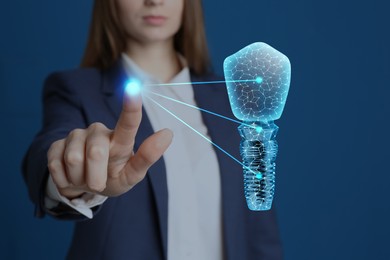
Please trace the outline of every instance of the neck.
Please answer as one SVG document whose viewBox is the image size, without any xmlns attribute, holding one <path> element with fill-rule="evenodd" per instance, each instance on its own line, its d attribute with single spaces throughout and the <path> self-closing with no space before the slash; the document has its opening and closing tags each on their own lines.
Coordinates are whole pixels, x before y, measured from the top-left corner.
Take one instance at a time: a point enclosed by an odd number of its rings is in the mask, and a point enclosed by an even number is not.
<svg viewBox="0 0 390 260">
<path fill-rule="evenodd" d="M 128 43 L 128 47 L 126 51 L 126 54 L 133 59 L 134 62 L 142 69 L 155 77 L 162 82 L 167 83 L 182 69 L 175 50 L 173 46 L 173 42 L 171 39 L 170 41 L 158 42 L 147 44 L 141 44 L 137 42 L 133 41 Z"/>
</svg>

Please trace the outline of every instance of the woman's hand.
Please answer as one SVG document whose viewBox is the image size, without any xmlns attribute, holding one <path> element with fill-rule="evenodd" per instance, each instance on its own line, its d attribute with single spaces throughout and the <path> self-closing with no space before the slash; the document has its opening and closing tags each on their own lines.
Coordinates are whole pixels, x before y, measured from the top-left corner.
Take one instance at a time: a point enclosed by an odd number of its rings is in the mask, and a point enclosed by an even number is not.
<svg viewBox="0 0 390 260">
<path fill-rule="evenodd" d="M 130 97 L 125 94 L 122 111 L 114 131 L 109 129 L 100 123 L 94 123 L 86 129 L 75 129 L 65 138 L 57 141 L 52 144 L 48 152 L 48 168 L 54 182 L 62 195 L 71 199 L 79 196 L 86 192 L 96 193 L 107 196 L 118 196 L 128 191 L 144 178 L 148 169 L 152 165 L 161 157 L 172 141 L 172 131 L 164 129 L 148 137 L 141 145 L 136 153 L 133 152 L 134 141 L 142 116 L 142 101 L 140 96 Z"/>
</svg>

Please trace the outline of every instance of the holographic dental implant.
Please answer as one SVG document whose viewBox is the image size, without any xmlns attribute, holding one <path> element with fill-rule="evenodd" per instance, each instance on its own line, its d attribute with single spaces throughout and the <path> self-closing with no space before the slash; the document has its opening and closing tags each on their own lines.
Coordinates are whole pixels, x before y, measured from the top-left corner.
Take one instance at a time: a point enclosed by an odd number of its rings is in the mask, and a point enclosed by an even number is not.
<svg viewBox="0 0 390 260">
<path fill-rule="evenodd" d="M 281 53 L 265 43 L 257 42 L 246 47 L 225 59 L 224 64 L 224 71 L 229 98 L 233 114 L 243 123 L 237 128 L 241 137 L 240 152 L 243 162 L 245 196 L 249 209 L 257 211 L 271 209 L 275 188 L 275 164 L 278 148 L 276 137 L 279 128 L 273 122 L 281 117 L 288 94 L 291 76 L 291 67 L 289 59 Z"/>
</svg>

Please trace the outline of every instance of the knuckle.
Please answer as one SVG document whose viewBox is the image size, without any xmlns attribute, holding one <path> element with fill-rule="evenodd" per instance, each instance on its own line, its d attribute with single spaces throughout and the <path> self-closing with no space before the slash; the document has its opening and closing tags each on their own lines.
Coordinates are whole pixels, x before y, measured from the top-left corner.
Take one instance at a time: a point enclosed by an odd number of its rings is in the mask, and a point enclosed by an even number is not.
<svg viewBox="0 0 390 260">
<path fill-rule="evenodd" d="M 105 125 L 99 122 L 94 122 L 96 123 L 92 123 L 89 127 L 88 129 L 93 132 L 95 131 L 99 131 L 104 130 L 106 129 Z"/>
<path fill-rule="evenodd" d="M 150 156 L 149 156 L 146 154 L 142 153 L 139 155 L 141 160 L 142 160 L 143 164 L 148 167 L 154 163 L 154 160 L 151 159 Z"/>
<path fill-rule="evenodd" d="M 61 145 L 61 144 L 63 141 L 63 139 L 59 139 L 61 140 L 54 141 L 51 145 L 50 148 L 51 150 L 56 148 Z"/>
<path fill-rule="evenodd" d="M 72 139 L 73 138 L 77 137 L 83 134 L 84 130 L 82 129 L 78 129 L 78 128 L 73 130 L 69 133 L 68 137 Z"/>
<path fill-rule="evenodd" d="M 141 173 L 137 173 L 135 177 L 136 183 L 138 183 L 142 181 L 145 177 L 146 175 L 146 171 L 145 173 L 143 172 L 139 172 Z"/>
<path fill-rule="evenodd" d="M 87 155 L 88 159 L 95 161 L 99 161 L 105 159 L 108 155 L 107 151 L 104 148 L 104 147 L 97 145 L 92 145 L 88 147 Z"/>
<path fill-rule="evenodd" d="M 130 177 L 129 175 L 128 182 L 131 186 L 132 184 L 132 186 L 137 184 L 142 181 L 145 177 L 146 176 L 146 172 L 142 172 L 138 171 L 139 172 L 134 172 Z"/>
<path fill-rule="evenodd" d="M 91 181 L 87 183 L 88 188 L 92 191 L 98 192 L 102 192 L 106 187 L 107 186 L 103 183 L 102 183 L 95 181 Z"/>
<path fill-rule="evenodd" d="M 64 142 L 64 139 L 59 140 L 55 141 L 50 145 L 50 146 L 47 153 L 49 159 L 54 153 L 55 155 L 55 151 L 56 151 L 62 147 L 62 143 Z"/>
<path fill-rule="evenodd" d="M 48 166 L 49 172 L 53 174 L 57 174 L 60 170 L 62 167 L 62 163 L 61 161 L 57 159 L 53 159 L 48 162 Z"/>
<path fill-rule="evenodd" d="M 82 164 L 84 160 L 82 153 L 75 151 L 71 151 L 67 153 L 64 158 L 67 165 L 72 166 L 76 166 Z"/>
</svg>

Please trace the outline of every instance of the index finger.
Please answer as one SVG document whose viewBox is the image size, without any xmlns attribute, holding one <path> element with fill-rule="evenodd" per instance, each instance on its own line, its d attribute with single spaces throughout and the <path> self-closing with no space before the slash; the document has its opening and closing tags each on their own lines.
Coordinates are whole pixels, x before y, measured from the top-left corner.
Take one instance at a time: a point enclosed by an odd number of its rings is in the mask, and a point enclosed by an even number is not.
<svg viewBox="0 0 390 260">
<path fill-rule="evenodd" d="M 135 137 L 142 118 L 142 98 L 140 92 L 140 85 L 131 85 L 134 84 L 141 84 L 137 82 L 129 82 L 125 88 L 123 99 L 123 105 L 122 110 L 115 128 L 113 134 L 112 140 L 114 144 L 126 146 L 133 146 Z"/>
</svg>

